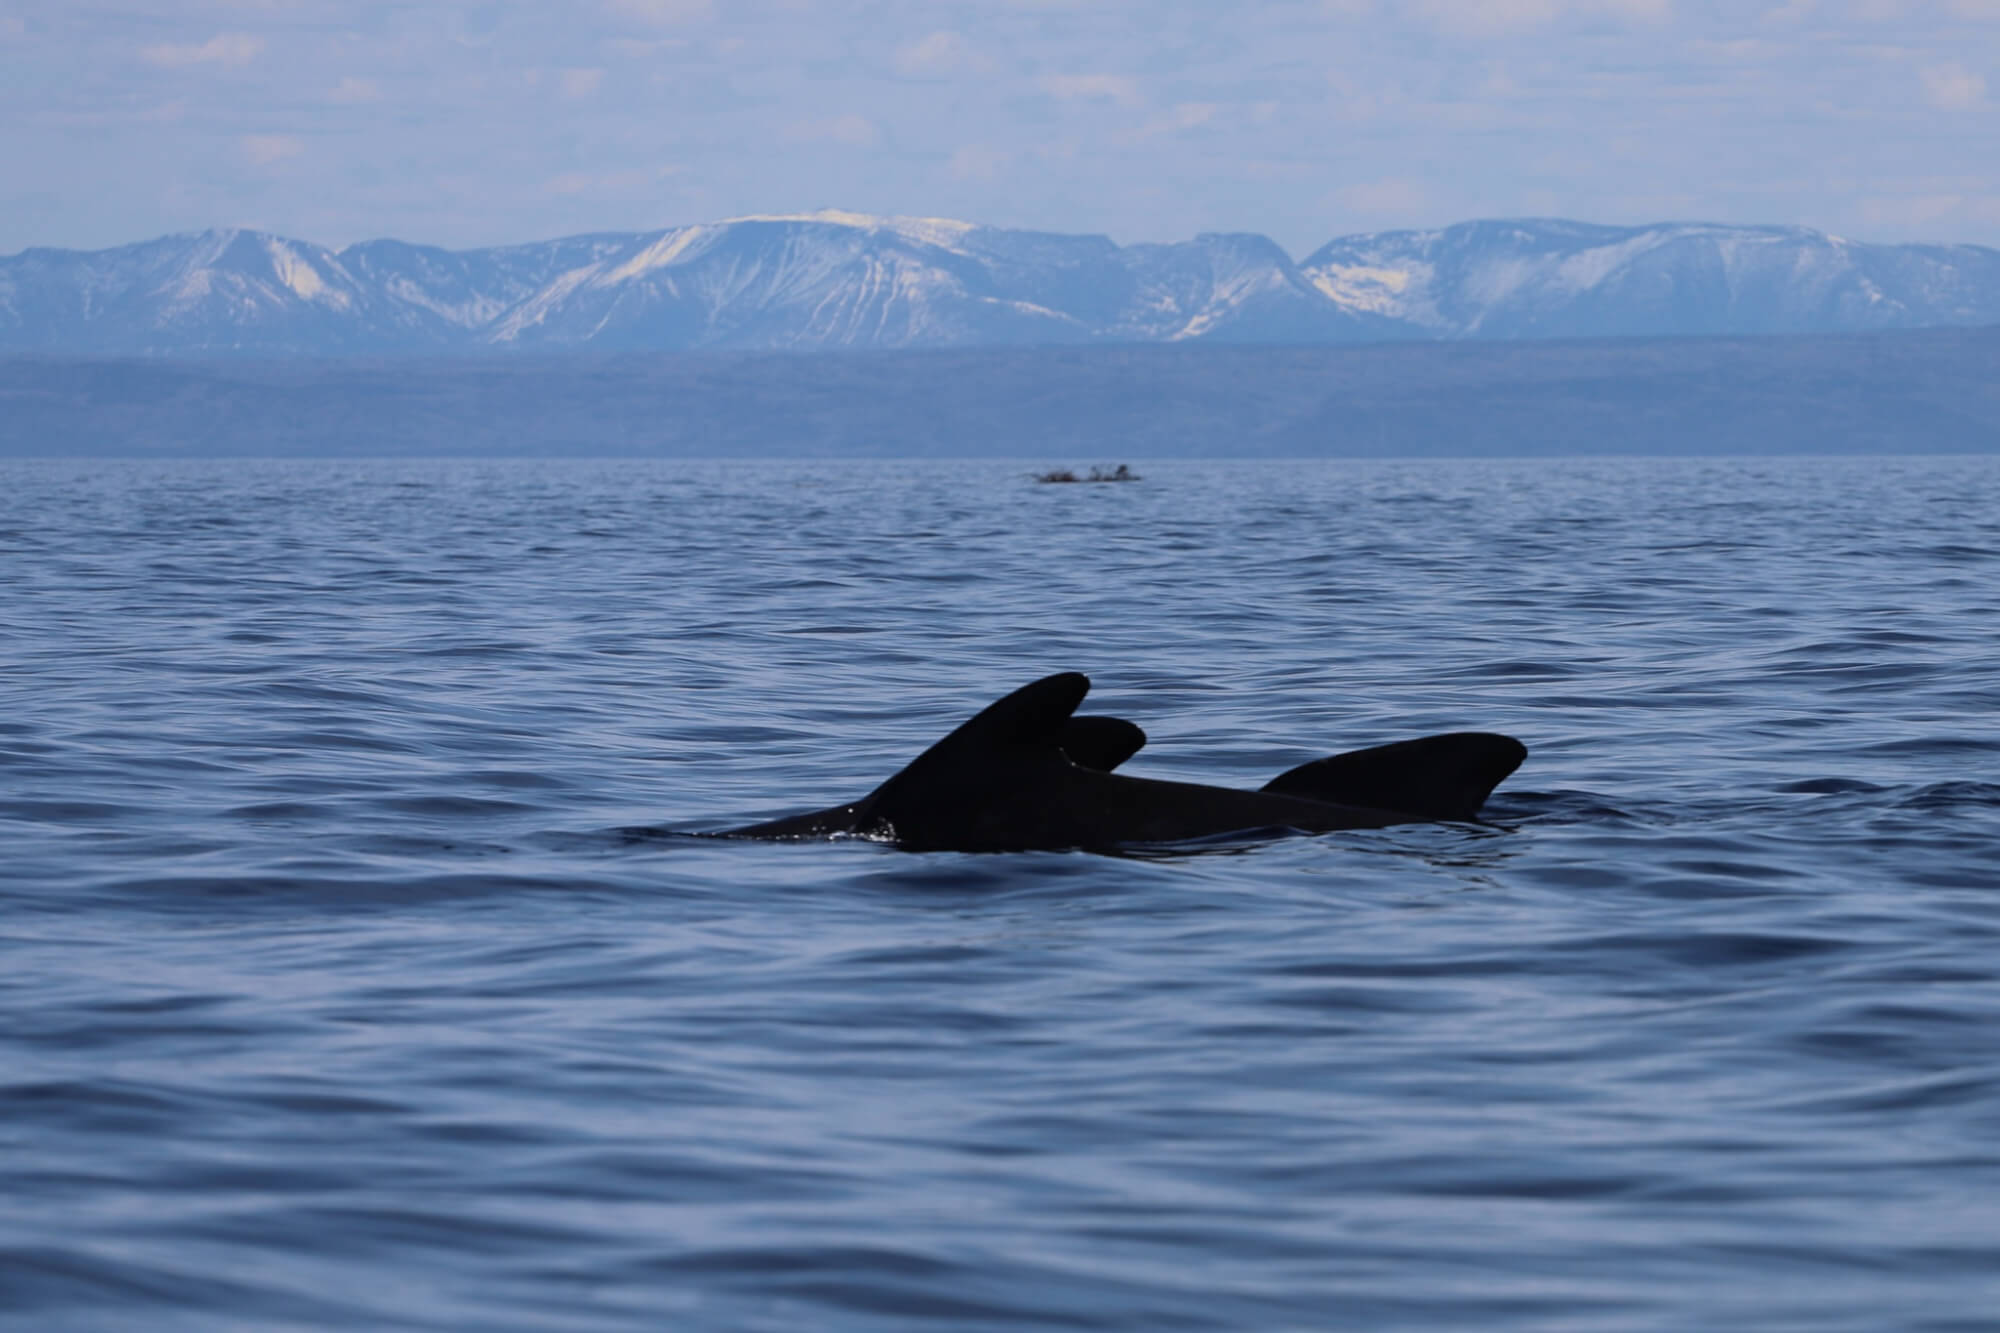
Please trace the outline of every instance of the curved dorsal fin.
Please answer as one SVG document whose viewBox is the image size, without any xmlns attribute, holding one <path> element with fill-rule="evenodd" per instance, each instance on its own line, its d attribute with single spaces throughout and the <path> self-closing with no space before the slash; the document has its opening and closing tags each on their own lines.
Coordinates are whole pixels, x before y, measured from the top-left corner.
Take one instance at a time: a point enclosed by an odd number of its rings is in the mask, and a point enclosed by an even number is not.
<svg viewBox="0 0 2000 1333">
<path fill-rule="evenodd" d="M 995 701 L 948 735 L 941 744 L 957 740 L 1007 744 L 1054 742 L 1090 689 L 1090 679 L 1081 673 L 1064 672 L 1042 678 Z"/>
<path fill-rule="evenodd" d="M 1519 766 L 1527 754 L 1526 747 L 1511 737 L 1489 733 L 1450 733 L 1373 747 L 1321 759 L 1291 769 L 1264 786 L 1264 791 L 1339 804 L 1418 815 L 1426 818 L 1472 820 L 1492 790 Z"/>
<path fill-rule="evenodd" d="M 1002 697 L 940 739 L 859 803 L 868 819 L 887 827 L 900 842 L 925 839 L 922 830 L 955 829 L 968 817 L 978 819 L 996 793 L 1018 783 L 1024 770 L 1069 763 L 1058 744 L 1072 714 L 1089 690 L 1089 679 L 1080 673 L 1069 672 L 1045 677 Z"/>
<path fill-rule="evenodd" d="M 1089 690 L 1089 678 L 1081 673 L 1069 672 L 1044 677 L 995 701 L 928 748 L 890 781 L 894 782 L 925 767 L 942 762 L 961 762 L 981 752 L 1024 746 L 1046 746 L 1055 750 L 1072 714 Z"/>
<path fill-rule="evenodd" d="M 1073 716 L 1063 725 L 1058 744 L 1072 762 L 1084 768 L 1107 773 L 1114 770 L 1145 745 L 1146 733 L 1135 724 L 1123 719 L 1099 716 Z"/>
</svg>

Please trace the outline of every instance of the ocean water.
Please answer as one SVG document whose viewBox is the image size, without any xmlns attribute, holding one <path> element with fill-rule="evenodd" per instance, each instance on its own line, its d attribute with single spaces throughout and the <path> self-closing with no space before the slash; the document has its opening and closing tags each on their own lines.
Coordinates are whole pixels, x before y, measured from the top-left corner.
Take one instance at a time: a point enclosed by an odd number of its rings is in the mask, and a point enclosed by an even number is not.
<svg viewBox="0 0 2000 1333">
<path fill-rule="evenodd" d="M 2000 459 L 1729 460 L 1145 465 L 1137 485 L 1036 486 L 1020 463 L 0 463 L 0 1328 L 28 1330 L 1659 1329 L 2000 1329 Z M 1425 826 L 1113 855 L 918 855 L 864 842 L 771 846 L 680 836 L 856 797 L 999 693 L 1065 668 L 1092 674 L 1090 709 L 1135 719 L 1152 737 L 1127 772 L 1248 786 L 1320 754 L 1443 729 L 1505 730 L 1532 751 L 1477 824 Z"/>
</svg>

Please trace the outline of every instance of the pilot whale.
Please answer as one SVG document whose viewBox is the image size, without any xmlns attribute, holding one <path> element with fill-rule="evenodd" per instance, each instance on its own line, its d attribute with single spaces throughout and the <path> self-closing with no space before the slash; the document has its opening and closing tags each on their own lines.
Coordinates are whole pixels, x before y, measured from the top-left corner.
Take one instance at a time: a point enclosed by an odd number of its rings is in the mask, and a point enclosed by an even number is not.
<svg viewBox="0 0 2000 1333">
<path fill-rule="evenodd" d="M 1335 755 L 1292 768 L 1256 791 L 1126 776 L 1113 771 L 1145 744 L 1145 732 L 1125 719 L 1074 715 L 1090 688 L 1088 676 L 1069 671 L 1045 677 L 1008 694 L 966 721 L 867 796 L 847 804 L 722 832 L 719 836 L 773 841 L 863 836 L 917 851 L 997 852 L 1046 849 L 1103 850 L 1266 831 L 1313 833 L 1475 817 L 1490 792 L 1523 762 L 1527 748 L 1511 737 L 1488 733 L 1447 733 Z"/>
</svg>

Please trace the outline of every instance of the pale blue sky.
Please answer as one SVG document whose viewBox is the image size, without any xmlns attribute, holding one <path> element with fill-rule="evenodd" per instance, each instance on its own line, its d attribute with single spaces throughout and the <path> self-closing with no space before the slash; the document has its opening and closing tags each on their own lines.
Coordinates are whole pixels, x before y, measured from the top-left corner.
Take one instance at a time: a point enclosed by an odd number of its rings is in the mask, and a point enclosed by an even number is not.
<svg viewBox="0 0 2000 1333">
<path fill-rule="evenodd" d="M 209 226 L 244 224 L 333 245 L 383 235 L 456 247 L 822 208 L 953 217 L 1142 241 L 1184 239 L 1201 230 L 1263 231 L 1298 255 L 1339 234 L 1498 216 L 1800 223 L 1863 239 L 2000 242 L 2000 0 L 1240 0 L 581 0 L 578 4 L 370 0 L 0 0 L 0 254 L 39 244 L 94 248 Z"/>
</svg>

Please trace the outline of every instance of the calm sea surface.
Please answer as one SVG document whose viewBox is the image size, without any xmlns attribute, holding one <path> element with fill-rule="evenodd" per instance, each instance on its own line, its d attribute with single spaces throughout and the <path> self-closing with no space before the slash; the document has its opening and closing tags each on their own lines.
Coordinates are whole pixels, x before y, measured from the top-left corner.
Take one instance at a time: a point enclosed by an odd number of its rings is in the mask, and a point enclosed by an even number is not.
<svg viewBox="0 0 2000 1333">
<path fill-rule="evenodd" d="M 1022 464 L 0 463 L 0 1325 L 10 1330 L 1121 1329 L 1964 1330 L 2000 1328 L 2000 459 L 1143 465 L 1138 485 L 1035 486 Z M 1249 786 L 1328 752 L 1446 729 L 1506 730 L 1532 749 L 1479 825 L 1419 826 L 1160 855 L 913 855 L 866 843 L 758 846 L 630 830 L 707 830 L 858 796 L 992 697 L 1064 668 L 1092 674 L 1091 710 L 1133 718 L 1153 739 L 1127 772 Z"/>
</svg>

